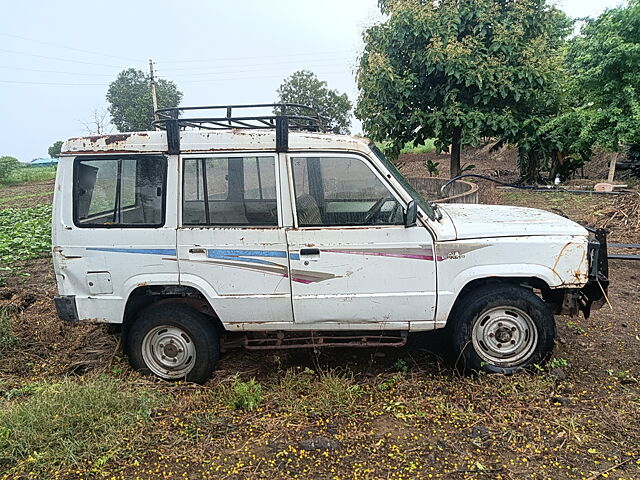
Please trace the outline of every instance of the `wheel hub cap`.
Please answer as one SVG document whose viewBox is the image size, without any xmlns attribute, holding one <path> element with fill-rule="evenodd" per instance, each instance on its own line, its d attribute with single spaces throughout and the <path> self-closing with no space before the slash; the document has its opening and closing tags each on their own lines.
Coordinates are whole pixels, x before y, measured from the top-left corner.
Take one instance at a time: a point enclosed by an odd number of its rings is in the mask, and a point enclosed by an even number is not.
<svg viewBox="0 0 640 480">
<path fill-rule="evenodd" d="M 195 347 L 192 340 L 186 332 L 180 328 L 174 326 L 164 325 L 155 328 L 149 331 L 145 336 L 142 343 L 142 355 L 147 366 L 154 374 L 166 379 L 176 379 L 185 377 L 191 370 L 195 363 L 196 353 Z"/>
<path fill-rule="evenodd" d="M 496 307 L 483 312 L 475 322 L 472 332 L 472 343 L 476 353 L 486 362 L 497 367 L 512 367 L 524 363 L 534 352 L 537 344 L 538 336 L 537 329 L 530 315 L 520 309 L 512 307 Z"/>
</svg>

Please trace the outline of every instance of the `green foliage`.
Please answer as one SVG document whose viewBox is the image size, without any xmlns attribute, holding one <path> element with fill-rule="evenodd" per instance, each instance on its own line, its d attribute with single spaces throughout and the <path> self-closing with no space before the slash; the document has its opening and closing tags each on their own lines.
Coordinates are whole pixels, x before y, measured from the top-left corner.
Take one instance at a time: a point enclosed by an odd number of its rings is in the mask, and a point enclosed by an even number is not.
<svg viewBox="0 0 640 480">
<path fill-rule="evenodd" d="M 430 159 L 425 162 L 425 165 L 429 173 L 429 176 L 438 176 L 439 174 L 439 170 L 438 165 L 439 167 L 439 162 L 435 162 L 435 163 Z"/>
<path fill-rule="evenodd" d="M 564 368 L 569 366 L 569 362 L 565 359 L 560 357 L 556 357 L 552 359 L 551 359 L 548 364 L 549 368 L 553 369 L 554 368 Z"/>
<path fill-rule="evenodd" d="M 326 81 L 320 81 L 313 72 L 306 70 L 301 70 L 293 73 L 290 77 L 286 78 L 277 90 L 278 98 L 277 102 L 297 103 L 313 107 L 320 115 L 329 119 L 329 129 L 335 133 L 348 134 L 351 123 L 351 116 L 352 104 L 345 93 L 341 94 L 336 90 L 329 90 Z"/>
<path fill-rule="evenodd" d="M 0 471 L 15 474 L 30 472 L 36 478 L 41 478 L 61 465 L 84 465 L 97 462 L 104 458 L 110 458 L 127 447 L 127 439 L 142 423 L 148 420 L 150 409 L 156 401 L 146 393 L 128 390 L 115 380 L 102 378 L 83 382 L 66 379 L 56 384 L 38 384 L 38 388 L 33 388 L 33 394 L 25 400 L 5 404 L 0 412 Z"/>
<path fill-rule="evenodd" d="M 63 141 L 55 141 L 48 149 L 48 153 L 51 158 L 57 158 L 60 156 L 63 143 Z"/>
<path fill-rule="evenodd" d="M 497 2 L 493 0 L 380 0 L 380 6 L 389 19 L 368 29 L 364 33 L 365 49 L 360 62 L 357 78 L 360 94 L 356 114 L 363 122 L 364 128 L 375 141 L 389 140 L 392 145 L 391 154 L 396 156 L 407 141 L 421 144 L 434 137 L 436 151 L 447 151 L 452 144 L 452 176 L 460 172 L 459 145 L 476 144 L 481 136 L 505 136 L 517 138 L 523 123 L 545 98 L 545 93 L 556 81 L 560 60 L 558 49 L 562 38 L 568 34 L 570 25 L 565 16 L 542 0 L 525 0 L 517 2 Z"/>
<path fill-rule="evenodd" d="M 56 175 L 56 166 L 44 166 L 34 167 L 27 164 L 20 164 L 16 169 L 12 171 L 8 177 L 3 181 L 0 180 L 0 183 L 6 185 L 15 185 L 28 182 L 41 181 L 46 181 L 54 179 Z"/>
<path fill-rule="evenodd" d="M 112 122 L 120 132 L 145 131 L 152 129 L 153 109 L 149 75 L 140 70 L 130 68 L 120 72 L 116 79 L 110 83 L 106 96 L 109 105 L 108 109 L 112 118 Z M 177 88 L 174 82 L 163 79 L 159 79 L 156 87 L 158 104 L 158 108 L 178 107 L 183 95 Z"/>
<path fill-rule="evenodd" d="M 0 277 L 14 271 L 13 264 L 20 261 L 38 257 L 42 253 L 51 250 L 51 205 L 41 205 L 35 207 L 23 209 L 11 208 L 0 210 Z"/>
<path fill-rule="evenodd" d="M 2 156 L 0 159 L 0 182 L 4 182 L 8 180 L 11 174 L 20 167 L 20 163 L 18 159 L 14 157 L 10 156 Z"/>
<path fill-rule="evenodd" d="M 572 79 L 571 91 L 582 118 L 580 136 L 596 145 L 617 151 L 621 143 L 633 143 L 640 142 L 640 0 L 629 0 L 628 6 L 611 9 L 606 11 L 596 19 L 588 19 L 583 26 L 579 35 L 571 40 L 567 60 L 568 76 Z"/>
<path fill-rule="evenodd" d="M 232 394 L 229 402 L 231 407 L 242 410 L 254 410 L 259 406 L 263 399 L 262 386 L 253 379 L 252 379 L 247 382 L 241 381 L 238 377 L 234 377 L 232 387 Z"/>
</svg>

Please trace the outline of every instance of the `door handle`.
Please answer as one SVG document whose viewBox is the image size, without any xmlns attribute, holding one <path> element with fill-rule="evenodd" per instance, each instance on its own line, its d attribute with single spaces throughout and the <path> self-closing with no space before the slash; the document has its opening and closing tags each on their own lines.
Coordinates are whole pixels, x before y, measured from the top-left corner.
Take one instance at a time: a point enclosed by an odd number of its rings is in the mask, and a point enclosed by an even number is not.
<svg viewBox="0 0 640 480">
<path fill-rule="evenodd" d="M 304 249 L 300 249 L 300 255 L 318 255 L 320 254 L 320 250 L 317 248 L 302 248 Z"/>
<path fill-rule="evenodd" d="M 206 249 L 202 248 L 190 248 L 189 251 L 189 253 L 196 254 L 206 254 Z"/>
</svg>

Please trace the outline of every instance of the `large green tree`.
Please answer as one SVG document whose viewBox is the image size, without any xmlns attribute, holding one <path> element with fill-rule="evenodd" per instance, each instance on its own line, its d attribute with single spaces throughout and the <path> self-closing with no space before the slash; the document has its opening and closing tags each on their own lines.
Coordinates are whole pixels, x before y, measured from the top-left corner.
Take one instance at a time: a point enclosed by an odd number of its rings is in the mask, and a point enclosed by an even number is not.
<svg viewBox="0 0 640 480">
<path fill-rule="evenodd" d="M 48 149 L 48 153 L 51 158 L 57 158 L 60 156 L 63 143 L 63 141 L 55 141 Z"/>
<path fill-rule="evenodd" d="M 112 118 L 112 122 L 120 132 L 139 131 L 151 130 L 154 117 L 149 75 L 140 70 L 130 68 L 120 72 L 115 80 L 109 85 L 106 97 L 109 104 L 108 109 Z M 157 92 L 158 108 L 166 108 L 178 106 L 182 98 L 182 93 L 172 81 L 161 79 L 157 82 Z"/>
<path fill-rule="evenodd" d="M 352 104 L 345 93 L 340 93 L 336 90 L 329 89 L 326 81 L 320 81 L 313 72 L 306 70 L 300 70 L 285 79 L 277 90 L 278 98 L 277 103 L 296 103 L 309 106 L 315 109 L 319 115 L 326 117 L 329 122 L 328 128 L 335 133 L 348 134 L 351 123 L 351 116 Z"/>
<path fill-rule="evenodd" d="M 621 143 L 640 143 L 640 0 L 630 0 L 627 6 L 608 10 L 595 19 L 588 19 L 583 26 L 579 35 L 571 40 L 567 59 L 568 77 L 572 79 L 572 94 L 576 101 L 577 110 L 581 111 L 585 119 L 581 134 L 583 138 L 588 138 L 597 146 L 617 150 Z"/>
<path fill-rule="evenodd" d="M 554 88 L 560 66 L 559 46 L 568 32 L 569 23 L 564 15 L 541 0 L 379 0 L 379 4 L 386 17 L 385 21 L 366 30 L 364 34 L 365 49 L 360 61 L 357 78 L 360 93 L 356 114 L 362 121 L 365 131 L 375 140 L 390 142 L 390 153 L 396 156 L 407 141 L 421 144 L 433 137 L 438 151 L 447 151 L 451 145 L 451 176 L 460 174 L 460 147 L 465 144 L 474 144 L 483 136 L 496 136 L 512 139 L 517 138 L 524 121 L 545 97 L 545 92 Z"/>
</svg>

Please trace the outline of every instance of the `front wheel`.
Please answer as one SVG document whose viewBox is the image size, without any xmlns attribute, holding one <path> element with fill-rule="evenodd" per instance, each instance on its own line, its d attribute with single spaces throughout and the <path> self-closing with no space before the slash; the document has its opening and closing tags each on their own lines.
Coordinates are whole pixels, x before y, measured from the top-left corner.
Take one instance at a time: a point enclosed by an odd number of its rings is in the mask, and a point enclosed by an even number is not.
<svg viewBox="0 0 640 480">
<path fill-rule="evenodd" d="M 202 383 L 209 378 L 218 359 L 219 353 L 219 341 L 214 326 L 205 316 L 187 306 L 176 304 L 159 304 L 143 310 L 129 330 L 126 343 L 129 360 L 133 368 L 145 374 L 153 374 L 165 380 L 184 380 L 197 383 Z"/>
<path fill-rule="evenodd" d="M 482 370 L 487 372 L 509 374 L 531 365 L 544 363 L 552 353 L 556 333 L 554 317 L 545 303 L 530 289 L 514 285 L 489 285 L 471 291 L 456 306 L 451 314 L 448 327 L 456 366 L 464 371 Z"/>
</svg>

